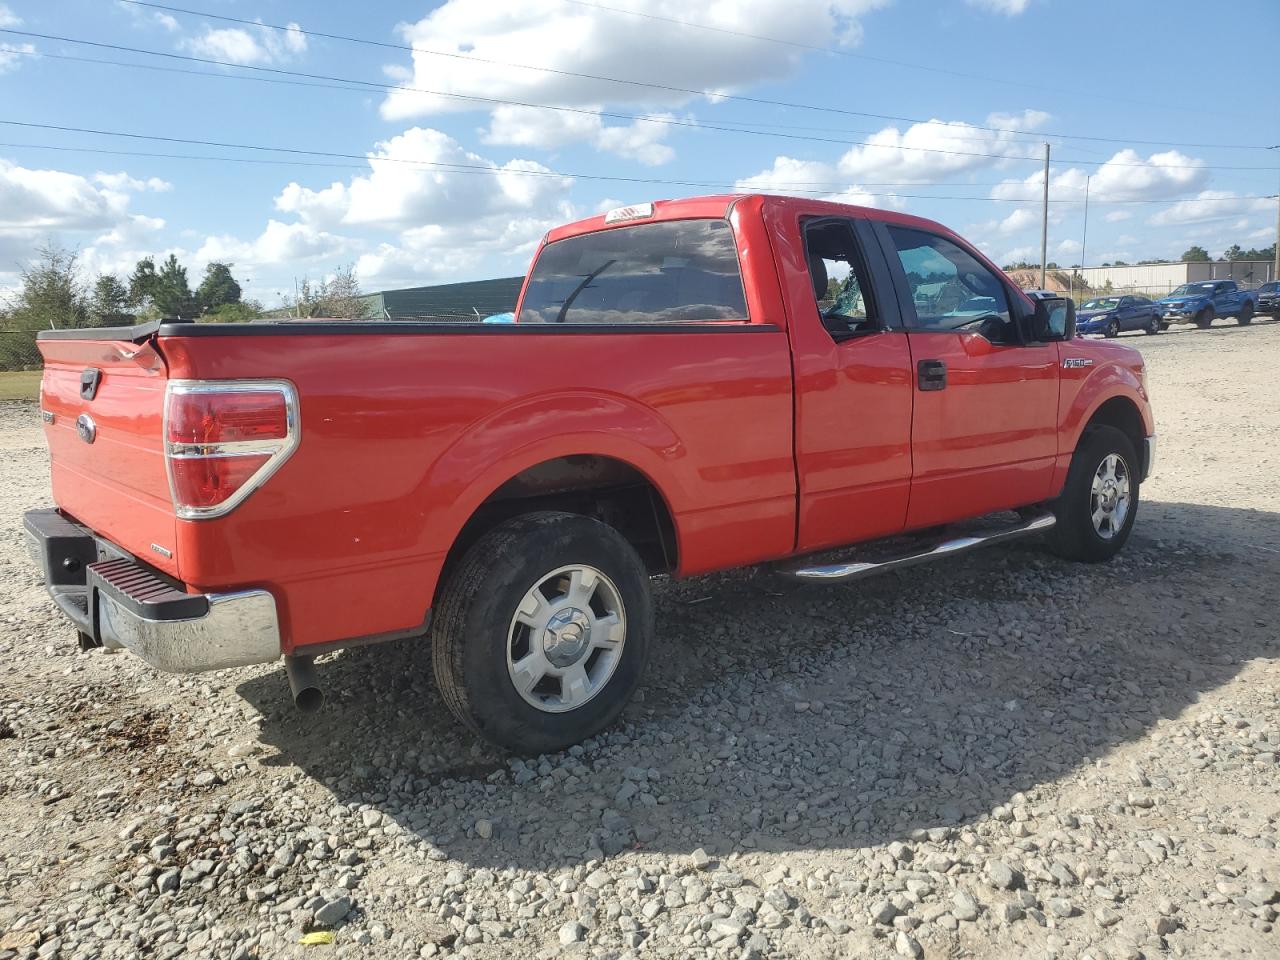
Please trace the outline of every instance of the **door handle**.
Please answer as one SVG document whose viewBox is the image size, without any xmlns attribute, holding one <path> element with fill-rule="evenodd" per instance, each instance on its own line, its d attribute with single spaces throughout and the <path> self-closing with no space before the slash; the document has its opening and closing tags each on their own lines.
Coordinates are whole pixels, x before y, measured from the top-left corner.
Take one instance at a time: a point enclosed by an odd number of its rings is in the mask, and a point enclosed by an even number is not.
<svg viewBox="0 0 1280 960">
<path fill-rule="evenodd" d="M 927 359 L 918 361 L 918 388 L 922 391 L 936 391 L 945 389 L 947 382 L 947 369 L 944 361 L 933 359 Z"/>
</svg>

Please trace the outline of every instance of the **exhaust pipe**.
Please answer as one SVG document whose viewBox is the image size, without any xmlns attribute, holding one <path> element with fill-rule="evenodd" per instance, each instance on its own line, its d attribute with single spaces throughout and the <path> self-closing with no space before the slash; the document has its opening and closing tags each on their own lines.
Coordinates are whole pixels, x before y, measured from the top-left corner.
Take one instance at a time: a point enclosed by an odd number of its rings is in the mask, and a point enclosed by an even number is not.
<svg viewBox="0 0 1280 960">
<path fill-rule="evenodd" d="M 319 710 L 325 700 L 324 692 L 320 687 L 313 663 L 313 657 L 297 657 L 285 655 L 284 665 L 290 689 L 296 707 L 300 712 L 310 713 Z"/>
</svg>

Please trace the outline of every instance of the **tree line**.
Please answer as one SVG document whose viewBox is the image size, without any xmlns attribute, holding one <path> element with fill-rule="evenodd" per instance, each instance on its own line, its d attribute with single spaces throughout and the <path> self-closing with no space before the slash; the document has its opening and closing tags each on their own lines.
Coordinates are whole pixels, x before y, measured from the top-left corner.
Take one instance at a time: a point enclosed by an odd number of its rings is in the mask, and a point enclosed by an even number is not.
<svg viewBox="0 0 1280 960">
<path fill-rule="evenodd" d="M 34 344 L 34 333 L 48 329 L 128 326 L 161 318 L 213 322 L 246 322 L 264 317 L 263 304 L 244 297 L 242 286 L 233 273 L 234 263 L 209 262 L 200 283 L 192 290 L 186 269 L 172 253 L 157 264 L 154 257 L 141 258 L 127 278 L 109 272 L 87 277 L 77 252 L 50 242 L 37 249 L 36 256 L 21 269 L 19 286 L 0 306 L 0 370 L 40 364 L 40 358 Z M 318 283 L 305 278 L 275 315 L 301 317 L 363 318 L 365 307 L 353 266 L 345 266 Z"/>
<path fill-rule="evenodd" d="M 1219 261 L 1273 261 L 1275 256 L 1275 243 L 1266 248 L 1243 248 L 1236 243 L 1225 249 Z M 1214 259 L 1204 247 L 1194 244 L 1175 261 L 1160 258 L 1139 260 L 1137 265 L 1160 264 L 1178 262 L 1210 262 Z M 1004 270 L 1038 269 L 1040 264 L 1023 261 L 1005 265 Z M 1115 260 L 1097 264 L 1104 267 L 1132 265 L 1125 260 Z M 1047 269 L 1062 269 L 1056 262 L 1048 262 Z M 1071 269 L 1078 269 L 1081 264 L 1073 264 Z"/>
</svg>

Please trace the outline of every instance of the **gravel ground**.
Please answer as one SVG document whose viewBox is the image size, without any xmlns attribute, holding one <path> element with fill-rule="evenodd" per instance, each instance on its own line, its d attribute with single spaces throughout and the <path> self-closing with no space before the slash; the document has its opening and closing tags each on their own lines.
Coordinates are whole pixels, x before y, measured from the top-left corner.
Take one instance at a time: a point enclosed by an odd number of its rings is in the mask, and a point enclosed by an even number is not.
<svg viewBox="0 0 1280 960">
<path fill-rule="evenodd" d="M 459 730 L 434 695 L 426 653 L 413 641 L 333 655 L 321 667 L 331 704 L 317 716 L 294 713 L 279 669 L 251 668 L 192 679 L 157 674 L 130 656 L 78 652 L 27 562 L 20 512 L 49 502 L 45 453 L 33 405 L 0 406 L 0 958 L 576 957 L 1199 957 L 1280 955 L 1280 649 L 1273 595 L 1280 580 L 1280 324 L 1257 324 L 1125 339 L 1148 354 L 1160 433 L 1159 463 L 1127 552 L 1105 567 L 1066 565 L 1033 545 L 991 551 L 842 588 L 796 587 L 745 572 L 658 585 L 658 645 L 643 692 L 615 730 L 567 753 L 528 761 L 507 759 Z M 303 935 L 329 933 L 330 945 L 301 946 Z"/>
</svg>

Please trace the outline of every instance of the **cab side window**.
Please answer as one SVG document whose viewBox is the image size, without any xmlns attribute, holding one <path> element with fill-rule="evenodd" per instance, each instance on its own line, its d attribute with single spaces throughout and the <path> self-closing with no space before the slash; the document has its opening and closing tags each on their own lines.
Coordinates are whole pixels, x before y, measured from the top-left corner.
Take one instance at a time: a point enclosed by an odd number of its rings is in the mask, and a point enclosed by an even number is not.
<svg viewBox="0 0 1280 960">
<path fill-rule="evenodd" d="M 919 331 L 970 331 L 980 333 L 994 343 L 1018 343 L 1016 327 L 1012 319 L 1004 284 L 999 277 L 967 251 L 945 237 L 910 228 L 888 226 L 887 230 L 900 260 L 913 301 L 915 317 L 907 316 L 908 329 Z"/>
<path fill-rule="evenodd" d="M 806 252 L 816 307 L 824 327 L 837 339 L 881 329 L 872 300 L 868 276 L 852 228 L 842 219 L 811 221 L 804 228 Z"/>
</svg>

